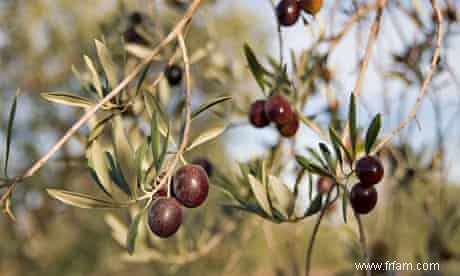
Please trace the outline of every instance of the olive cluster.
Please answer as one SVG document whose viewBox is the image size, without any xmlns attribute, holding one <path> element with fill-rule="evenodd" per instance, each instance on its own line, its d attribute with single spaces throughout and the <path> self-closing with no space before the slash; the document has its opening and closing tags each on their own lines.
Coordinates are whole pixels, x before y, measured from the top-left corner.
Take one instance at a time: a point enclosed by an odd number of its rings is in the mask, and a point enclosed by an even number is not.
<svg viewBox="0 0 460 276">
<path fill-rule="evenodd" d="M 378 196 L 376 188 L 374 186 L 382 180 L 384 174 L 384 170 L 382 164 L 379 159 L 372 156 L 365 156 L 357 161 L 355 167 L 355 171 L 356 175 L 360 181 L 359 183 L 354 185 L 350 192 L 350 201 L 353 208 L 357 213 L 362 214 L 366 214 L 373 210 L 376 205 Z"/>
<path fill-rule="evenodd" d="M 279 23 L 283 26 L 290 26 L 296 23 L 300 16 L 302 10 L 314 16 L 321 8 L 323 4 L 323 0 L 283 0 L 276 6 L 276 12 Z"/>
<path fill-rule="evenodd" d="M 299 119 L 297 113 L 292 108 L 290 103 L 287 98 L 279 94 L 274 94 L 266 100 L 261 99 L 256 101 L 251 104 L 249 115 L 249 120 L 252 125 L 257 128 L 262 128 L 268 126 L 271 122 L 275 123 L 280 134 L 284 137 L 291 137 L 295 135 L 299 127 Z"/>
<path fill-rule="evenodd" d="M 206 160 L 199 159 L 195 164 L 184 165 L 175 172 L 171 187 L 166 184 L 161 185 L 164 174 L 160 175 L 156 181 L 156 191 L 153 196 L 153 202 L 148 213 L 148 223 L 150 228 L 153 233 L 160 237 L 165 238 L 169 237 L 176 233 L 181 226 L 183 217 L 182 211 L 182 207 L 190 208 L 194 208 L 198 207 L 204 203 L 208 196 L 209 188 L 209 180 L 208 175 L 211 171 L 211 164 Z"/>
</svg>

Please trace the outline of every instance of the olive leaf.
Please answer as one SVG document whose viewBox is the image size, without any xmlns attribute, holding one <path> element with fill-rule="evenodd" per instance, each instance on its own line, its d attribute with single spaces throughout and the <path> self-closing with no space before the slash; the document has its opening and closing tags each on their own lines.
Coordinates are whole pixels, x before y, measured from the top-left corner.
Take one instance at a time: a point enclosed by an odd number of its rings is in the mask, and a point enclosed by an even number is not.
<svg viewBox="0 0 460 276">
<path fill-rule="evenodd" d="M 317 194 L 315 198 L 312 200 L 310 205 L 303 217 L 306 217 L 311 216 L 317 213 L 321 210 L 322 204 L 322 194 Z"/>
<path fill-rule="evenodd" d="M 343 151 L 349 163 L 353 162 L 352 161 L 352 156 L 348 149 L 345 147 L 336 131 L 330 126 L 329 129 L 329 134 L 331 141 L 335 148 L 336 147 L 340 147 Z"/>
<path fill-rule="evenodd" d="M 329 149 L 327 145 L 321 142 L 320 141 L 319 146 L 323 157 L 327 162 L 328 167 L 331 174 L 334 174 L 335 168 L 335 162 Z"/>
<path fill-rule="evenodd" d="M 343 168 L 343 159 L 340 145 L 332 137 L 332 136 L 331 132 L 329 133 L 332 145 L 337 159 L 341 168 Z M 330 127 L 329 131 L 331 131 L 331 129 Z"/>
<path fill-rule="evenodd" d="M 89 173 L 91 177 L 97 185 L 107 196 L 112 197 L 112 195 L 107 192 L 102 184 L 93 167 L 95 167 L 94 166 L 91 161 L 88 161 L 88 167 Z"/>
<path fill-rule="evenodd" d="M 148 148 L 148 144 L 145 138 L 141 145 L 136 151 L 136 168 L 137 182 L 137 186 L 140 188 L 143 182 L 143 177 L 144 177 L 142 169 L 142 164 L 144 160 L 147 153 Z"/>
<path fill-rule="evenodd" d="M 95 40 L 95 41 L 98 57 L 104 71 L 109 84 L 112 88 L 116 87 L 118 84 L 118 69 L 114 62 L 110 53 L 106 46 L 101 42 L 99 40 Z"/>
<path fill-rule="evenodd" d="M 376 141 L 378 135 L 381 128 L 381 114 L 377 114 L 373 119 L 367 131 L 366 135 L 365 144 L 365 148 L 366 154 L 369 154 Z"/>
<path fill-rule="evenodd" d="M 163 59 L 162 55 L 159 54 L 154 57 L 151 57 L 151 49 L 147 48 L 138 44 L 130 43 L 125 45 L 125 50 L 130 54 L 140 59 L 144 60 L 148 58 L 152 58 L 153 61 L 158 61 Z"/>
<path fill-rule="evenodd" d="M 161 147 L 161 140 L 160 135 L 159 126 L 157 118 L 157 114 L 156 112 L 152 114 L 151 125 L 151 143 L 150 145 L 152 153 L 155 163 L 158 163 Z"/>
<path fill-rule="evenodd" d="M 147 112 L 151 119 L 155 112 L 158 112 L 159 116 L 158 120 L 157 120 L 160 133 L 165 137 L 167 136 L 167 135 L 169 120 L 167 115 L 161 107 L 160 104 L 156 98 L 156 97 L 147 92 L 146 92 L 142 94 L 144 95 L 144 101 L 146 108 Z M 177 145 L 174 139 L 171 135 L 168 140 L 174 145 Z"/>
<path fill-rule="evenodd" d="M 263 185 L 260 181 L 253 176 L 254 175 L 248 174 L 248 179 L 250 186 L 255 198 L 257 201 L 259 205 L 268 216 L 271 217 L 273 216 L 270 206 L 270 203 L 267 194 L 267 187 Z"/>
<path fill-rule="evenodd" d="M 264 76 L 267 72 L 257 59 L 257 58 L 253 51 L 248 44 L 244 43 L 244 51 L 248 64 L 250 70 L 257 82 L 260 88 L 264 91 L 265 89 L 265 80 Z"/>
<path fill-rule="evenodd" d="M 190 144 L 186 149 L 186 151 L 188 151 L 196 147 L 209 141 L 214 139 L 219 136 L 225 131 L 226 127 L 227 126 L 222 125 L 210 128 L 206 130 L 193 140 Z"/>
<path fill-rule="evenodd" d="M 115 155 L 117 162 L 120 166 L 120 169 L 129 187 L 131 192 L 134 197 L 136 196 L 137 181 L 134 156 L 136 156 L 131 146 L 128 141 L 127 136 L 124 130 L 123 125 L 122 119 L 120 115 L 116 115 L 112 120 L 113 124 L 113 135 L 114 143 Z"/>
<path fill-rule="evenodd" d="M 55 189 L 47 189 L 47 193 L 54 198 L 66 204 L 81 208 L 90 209 L 110 209 L 127 207 L 130 204 L 126 203 L 122 203 L 104 200 L 89 195 L 78 193 L 61 190 Z"/>
<path fill-rule="evenodd" d="M 161 152 L 156 164 L 157 168 L 157 170 L 160 170 L 164 161 L 165 160 L 169 144 L 170 136 L 171 136 L 170 131 L 170 127 L 168 124 L 166 136 L 163 142 L 163 144 Z"/>
<path fill-rule="evenodd" d="M 328 177 L 334 178 L 334 175 L 327 170 L 311 162 L 306 158 L 302 156 L 298 155 L 296 155 L 296 159 L 299 164 L 300 165 L 307 170 L 312 173 Z"/>
<path fill-rule="evenodd" d="M 138 232 L 139 225 L 143 216 L 145 212 L 145 209 L 142 209 L 136 216 L 130 225 L 128 229 L 128 231 L 126 241 L 126 245 L 129 255 L 133 255 L 135 248 L 135 244 Z"/>
<path fill-rule="evenodd" d="M 327 170 L 328 166 L 325 161 L 324 161 L 320 155 L 315 149 L 308 147 L 307 148 L 307 149 L 313 159 L 317 161 L 325 170 L 326 168 Z"/>
<path fill-rule="evenodd" d="M 220 97 L 213 100 L 207 103 L 205 103 L 200 106 L 195 110 L 192 112 L 191 117 L 193 119 L 203 112 L 212 107 L 223 102 L 233 99 L 232 98 L 231 96 L 223 96 L 225 97 Z"/>
<path fill-rule="evenodd" d="M 89 99 L 75 95 L 67 93 L 55 92 L 49 92 L 47 93 L 41 93 L 40 96 L 49 101 L 75 107 L 89 108 L 97 104 L 93 101 Z"/>
<path fill-rule="evenodd" d="M 104 95 L 103 94 L 102 85 L 98 74 L 94 65 L 92 61 L 89 57 L 85 55 L 84 58 L 86 65 L 92 77 L 92 83 L 94 86 L 98 94 L 102 99 Z"/>
<path fill-rule="evenodd" d="M 349 135 L 352 147 L 352 153 L 353 159 L 356 155 L 356 151 L 357 135 L 358 132 L 357 127 L 357 120 L 356 103 L 356 99 L 354 94 L 352 93 L 350 97 L 350 103 L 348 116 L 349 124 Z"/>
<path fill-rule="evenodd" d="M 91 145 L 90 150 L 90 158 L 92 166 L 98 178 L 103 189 L 108 195 L 112 195 L 112 182 L 109 173 L 108 167 L 106 161 L 106 157 L 102 148 L 99 141 L 95 140 Z"/>
<path fill-rule="evenodd" d="M 109 174 L 113 182 L 124 192 L 131 197 L 132 193 L 130 187 L 125 178 L 120 168 L 120 166 L 116 161 L 110 152 L 105 152 L 107 160 L 108 160 L 109 164 Z"/>
<path fill-rule="evenodd" d="M 136 87 L 136 91 L 135 95 L 139 95 L 138 94 L 141 89 L 147 75 L 150 69 L 152 62 L 149 62 L 144 68 L 140 76 Z"/>
<path fill-rule="evenodd" d="M 269 175 L 268 178 L 269 187 L 272 189 L 273 193 L 270 193 L 271 198 L 273 198 L 272 202 L 275 209 L 281 213 L 285 219 L 288 219 L 291 215 L 294 209 L 295 199 L 293 194 L 286 185 L 282 183 L 280 179 L 272 175 Z"/>
<path fill-rule="evenodd" d="M 8 174 L 8 167 L 10 152 L 12 133 L 13 135 L 13 126 L 15 118 L 17 105 L 17 99 L 20 93 L 20 92 L 19 88 L 16 92 L 13 102 L 10 109 L 8 123 L 6 135 L 6 142 L 5 157 L 4 170 L 4 174 L 7 178 Z"/>
</svg>

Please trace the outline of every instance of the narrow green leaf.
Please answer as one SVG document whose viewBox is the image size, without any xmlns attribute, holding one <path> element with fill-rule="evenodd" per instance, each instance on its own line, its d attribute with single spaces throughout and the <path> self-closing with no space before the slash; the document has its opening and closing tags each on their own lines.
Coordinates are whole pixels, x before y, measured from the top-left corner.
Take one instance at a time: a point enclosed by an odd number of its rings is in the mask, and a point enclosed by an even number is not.
<svg viewBox="0 0 460 276">
<path fill-rule="evenodd" d="M 308 170 L 311 162 L 306 158 L 302 156 L 298 155 L 296 155 L 296 160 L 298 163 L 300 165 L 306 169 Z"/>
<path fill-rule="evenodd" d="M 143 181 L 143 177 L 142 164 L 144 160 L 148 149 L 148 145 L 147 141 L 144 140 L 141 145 L 136 151 L 136 168 L 137 182 L 137 186 L 140 187 L 141 187 Z"/>
<path fill-rule="evenodd" d="M 138 94 L 141 89 L 147 75 L 150 69 L 152 62 L 149 62 L 145 67 L 142 72 L 137 83 L 136 90 L 136 91 L 135 95 L 139 95 Z"/>
<path fill-rule="evenodd" d="M 248 212 L 249 213 L 254 214 L 267 219 L 271 220 L 273 219 L 265 214 L 265 213 L 260 207 L 254 204 L 252 204 L 246 203 L 245 205 L 229 204 L 222 204 L 222 206 L 223 208 L 232 210 L 232 209 L 240 211 Z"/>
<path fill-rule="evenodd" d="M 212 107 L 223 102 L 233 99 L 232 98 L 231 96 L 226 96 L 224 97 L 220 97 L 213 100 L 207 103 L 203 104 L 195 110 L 192 112 L 191 117 L 193 119 L 203 112 Z"/>
<path fill-rule="evenodd" d="M 126 203 L 120 203 L 101 199 L 91 196 L 84 194 L 54 189 L 47 189 L 48 194 L 56 199 L 57 199 L 66 204 L 81 208 L 92 209 L 110 209 L 127 207 L 130 204 Z"/>
<path fill-rule="evenodd" d="M 120 166 L 116 161 L 110 152 L 106 152 L 106 157 L 109 163 L 109 174 L 113 182 L 124 192 L 131 197 L 132 193 L 130 187 L 125 178 L 120 168 Z"/>
<path fill-rule="evenodd" d="M 353 159 L 356 155 L 356 151 L 357 135 L 358 132 L 357 127 L 357 120 L 356 103 L 356 99 L 354 94 L 352 93 L 350 97 L 350 104 L 348 117 L 349 123 L 349 135 L 352 147 L 352 153 Z"/>
<path fill-rule="evenodd" d="M 112 182 L 109 174 L 109 170 L 106 162 L 106 158 L 103 150 L 99 142 L 100 141 L 95 140 L 91 145 L 90 150 L 90 158 L 92 162 L 93 168 L 104 189 L 105 192 L 110 195 L 112 194 Z"/>
<path fill-rule="evenodd" d="M 156 165 L 157 166 L 157 170 L 158 172 L 161 168 L 163 164 L 166 157 L 167 152 L 169 144 L 170 136 L 170 128 L 168 124 L 167 133 L 165 139 L 164 138 L 162 149 Z"/>
<path fill-rule="evenodd" d="M 270 198 L 273 203 L 274 208 L 280 212 L 286 220 L 290 217 L 294 209 L 295 201 L 294 195 L 284 183 L 278 178 L 272 175 L 268 175 L 268 187 L 272 189 L 273 193 L 270 193 Z"/>
<path fill-rule="evenodd" d="M 249 173 L 248 178 L 250 186 L 255 198 L 257 201 L 259 205 L 269 217 L 272 217 L 272 212 L 270 207 L 270 203 L 267 194 L 267 190 L 261 182 L 252 175 L 250 174 Z"/>
<path fill-rule="evenodd" d="M 49 101 L 75 107 L 89 108 L 97 104 L 93 101 L 89 99 L 75 95 L 66 93 L 55 92 L 51 92 L 49 93 L 41 93 L 40 96 Z"/>
<path fill-rule="evenodd" d="M 304 216 L 305 217 L 311 216 L 317 213 L 321 210 L 322 204 L 322 195 L 320 194 L 318 194 L 312 201 Z"/>
<path fill-rule="evenodd" d="M 308 147 L 307 148 L 312 158 L 317 161 L 320 165 L 326 169 L 328 168 L 328 165 L 326 163 L 318 153 L 315 149 Z"/>
<path fill-rule="evenodd" d="M 93 167 L 94 166 L 89 160 L 88 165 L 88 167 L 89 173 L 91 177 L 97 185 L 107 196 L 112 197 L 112 195 L 107 192 L 102 184 Z"/>
<path fill-rule="evenodd" d="M 73 65 L 72 64 L 71 69 L 73 73 L 75 78 L 79 81 L 80 85 L 84 88 L 85 91 L 90 92 L 90 89 L 88 83 L 83 77 L 82 75 L 77 68 Z"/>
<path fill-rule="evenodd" d="M 169 119 L 165 111 L 164 111 L 156 97 L 147 92 L 146 92 L 142 94 L 144 95 L 144 101 L 146 108 L 147 111 L 151 119 L 155 112 L 158 112 L 159 116 L 158 121 L 157 119 L 159 129 L 161 133 L 165 138 L 167 134 L 168 123 L 169 125 Z M 170 142 L 175 145 L 176 145 L 176 143 L 173 138 L 174 137 L 170 136 Z"/>
<path fill-rule="evenodd" d="M 113 126 L 113 134 L 115 153 L 115 157 L 126 182 L 128 183 L 131 192 L 134 197 L 136 196 L 137 185 L 137 181 L 135 165 L 135 154 L 131 146 L 128 141 L 127 136 L 123 127 L 122 119 L 120 115 L 116 115 L 112 120 Z"/>
<path fill-rule="evenodd" d="M 381 114 L 377 114 L 373 119 L 368 129 L 366 134 L 365 147 L 366 154 L 369 154 L 377 139 L 379 132 L 381 128 Z"/>
<path fill-rule="evenodd" d="M 214 139 L 219 136 L 225 131 L 226 127 L 226 126 L 221 125 L 223 126 L 218 126 L 210 128 L 206 130 L 193 140 L 187 148 L 186 151 L 188 151 L 196 147 L 209 141 Z"/>
<path fill-rule="evenodd" d="M 13 102 L 10 109 L 8 124 L 6 135 L 6 144 L 5 157 L 4 170 L 4 174 L 7 178 L 8 176 L 8 167 L 10 151 L 12 134 L 13 134 L 13 126 L 16 114 L 17 103 L 17 99 L 20 93 L 20 92 L 19 88 L 16 92 Z"/>
<path fill-rule="evenodd" d="M 296 155 L 296 159 L 299 164 L 308 171 L 312 173 L 320 175 L 329 177 L 334 178 L 334 176 L 329 172 L 325 169 L 319 166 L 314 164 L 304 157 L 299 155 Z"/>
<path fill-rule="evenodd" d="M 102 99 L 104 95 L 103 94 L 102 85 L 99 76 L 93 63 L 89 57 L 85 55 L 84 58 L 87 68 L 89 71 L 92 77 L 92 83 L 96 90 L 98 94 Z"/>
<path fill-rule="evenodd" d="M 115 88 L 118 84 L 118 69 L 114 62 L 110 53 L 106 46 L 101 42 L 97 40 L 95 40 L 96 47 L 99 59 L 104 71 L 109 84 L 111 88 Z"/>
<path fill-rule="evenodd" d="M 351 164 L 352 160 L 352 156 L 348 149 L 345 147 L 336 131 L 330 126 L 329 128 L 329 132 L 330 138 L 333 144 L 338 145 L 344 152 L 349 163 Z"/>
<path fill-rule="evenodd" d="M 135 244 L 138 232 L 139 225 L 142 218 L 145 212 L 143 211 L 146 209 L 142 209 L 136 216 L 130 225 L 128 230 L 126 242 L 127 248 L 129 255 L 133 255 L 135 248 Z"/>
<path fill-rule="evenodd" d="M 257 82 L 260 87 L 264 92 L 265 88 L 265 80 L 264 76 L 266 73 L 266 71 L 262 65 L 258 61 L 256 56 L 253 51 L 248 44 L 244 44 L 244 51 L 249 67 L 250 70 Z"/>
<path fill-rule="evenodd" d="M 88 146 L 90 144 L 101 135 L 107 123 L 113 118 L 114 114 L 112 113 L 110 114 L 96 122 L 92 127 L 88 136 L 88 140 L 87 142 Z"/>
<path fill-rule="evenodd" d="M 337 159 L 341 168 L 343 168 L 343 161 L 341 149 L 340 145 L 332 137 L 333 134 L 330 132 L 331 142 L 333 146 L 334 152 Z M 329 132 L 330 130 L 331 131 L 331 128 L 329 128 Z"/>
<path fill-rule="evenodd" d="M 327 145 L 321 142 L 320 141 L 319 146 L 323 157 L 327 162 L 327 164 L 330 172 L 333 173 L 335 172 L 335 166 L 336 168 L 334 157 L 333 159 L 332 154 Z"/>
<path fill-rule="evenodd" d="M 156 112 L 152 114 L 151 125 L 151 145 L 152 155 L 154 159 L 154 162 L 157 163 L 159 159 L 161 144 L 160 132 L 159 130 L 157 117 L 157 113 Z"/>
</svg>

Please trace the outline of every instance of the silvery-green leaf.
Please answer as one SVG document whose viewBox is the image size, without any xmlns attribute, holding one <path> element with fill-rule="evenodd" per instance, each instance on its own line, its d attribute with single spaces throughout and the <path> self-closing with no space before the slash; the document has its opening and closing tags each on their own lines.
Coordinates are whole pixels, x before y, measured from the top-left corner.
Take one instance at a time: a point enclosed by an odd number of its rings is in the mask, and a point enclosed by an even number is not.
<svg viewBox="0 0 460 276">
<path fill-rule="evenodd" d="M 100 199 L 89 195 L 78 193 L 61 190 L 53 189 L 47 189 L 48 194 L 56 199 L 60 200 L 62 202 L 76 207 L 90 209 L 109 209 L 126 207 L 129 205 L 126 203 L 121 203 Z"/>
<path fill-rule="evenodd" d="M 133 149 L 128 141 L 127 136 L 123 127 L 122 119 L 120 115 L 116 115 L 112 120 L 113 124 L 113 134 L 115 154 L 116 161 L 120 165 L 120 169 L 122 173 L 130 188 L 131 192 L 134 197 L 136 196 L 137 181 L 135 163 L 135 155 Z"/>
<path fill-rule="evenodd" d="M 109 51 L 105 45 L 101 42 L 97 40 L 95 40 L 95 42 L 99 59 L 101 64 L 103 68 L 108 81 L 110 87 L 115 88 L 118 84 L 118 69 L 114 62 Z"/>
<path fill-rule="evenodd" d="M 218 104 L 232 99 L 232 97 L 230 96 L 226 96 L 224 97 L 220 97 L 213 100 L 209 102 L 202 105 L 192 112 L 192 116 L 191 114 L 192 119 L 196 117 L 203 112 L 212 107 Z"/>
<path fill-rule="evenodd" d="M 159 159 L 161 145 L 161 141 L 159 127 L 157 116 L 157 115 L 156 111 L 152 116 L 151 123 L 151 145 L 152 154 L 155 162 L 156 164 Z"/>
<path fill-rule="evenodd" d="M 188 151 L 198 146 L 216 138 L 224 132 L 226 128 L 226 126 L 215 126 L 217 127 L 213 127 L 206 130 L 193 140 L 187 148 L 186 151 Z"/>
<path fill-rule="evenodd" d="M 140 147 L 136 150 L 136 164 L 137 184 L 139 188 L 142 184 L 143 180 L 143 176 L 142 165 L 146 154 L 148 149 L 148 145 L 147 141 L 143 141 L 143 142 Z"/>
<path fill-rule="evenodd" d="M 126 246 L 129 254 L 132 255 L 135 249 L 135 244 L 138 231 L 139 224 L 143 216 L 145 208 L 144 210 L 143 208 L 136 216 L 130 225 L 129 228 L 126 241 Z"/>
<path fill-rule="evenodd" d="M 265 213 L 271 217 L 272 217 L 272 212 L 270 207 L 270 203 L 267 194 L 267 187 L 264 187 L 262 183 L 252 175 L 250 173 L 248 176 L 249 183 L 251 187 L 251 189 L 258 203 Z"/>
<path fill-rule="evenodd" d="M 109 173 L 112 180 L 121 190 L 129 196 L 131 196 L 132 195 L 131 190 L 121 171 L 120 166 L 113 157 L 111 153 L 109 152 L 105 152 L 107 160 L 109 164 Z"/>
<path fill-rule="evenodd" d="M 132 43 L 129 43 L 125 45 L 125 50 L 130 54 L 138 58 L 143 60 L 148 58 L 151 56 L 152 50 L 148 48 L 141 45 Z M 162 59 L 161 55 L 157 55 L 151 60 L 160 60 Z"/>
<path fill-rule="evenodd" d="M 354 94 L 352 93 L 350 97 L 350 103 L 348 116 L 349 124 L 349 135 L 352 147 L 352 151 L 353 159 L 356 155 L 356 146 L 358 133 L 357 126 L 357 113 L 356 98 Z"/>
<path fill-rule="evenodd" d="M 264 91 L 266 83 L 265 78 L 266 71 L 262 65 L 258 61 L 256 56 L 253 51 L 248 44 L 244 44 L 244 51 L 248 64 L 249 68 L 257 82 L 262 91 Z"/>
<path fill-rule="evenodd" d="M 295 200 L 293 193 L 289 189 L 284 183 L 282 183 L 280 179 L 272 175 L 268 175 L 268 180 L 269 186 L 272 190 L 274 194 L 270 194 L 273 199 L 272 202 L 275 208 L 287 219 L 290 217 L 294 208 Z"/>
<path fill-rule="evenodd" d="M 89 99 L 75 95 L 67 93 L 53 92 L 49 92 L 51 93 L 41 93 L 40 96 L 49 101 L 75 107 L 89 108 L 97 104 L 93 101 Z"/>
<path fill-rule="evenodd" d="M 144 67 L 143 71 L 142 71 L 137 84 L 136 87 L 136 91 L 135 95 L 137 96 L 139 92 L 141 89 L 146 77 L 147 77 L 149 71 L 151 66 L 152 62 L 150 62 Z"/>
<path fill-rule="evenodd" d="M 377 114 L 372 121 L 367 131 L 366 135 L 365 144 L 365 148 L 366 154 L 369 154 L 371 150 L 374 145 L 381 127 L 381 114 Z"/>
<path fill-rule="evenodd" d="M 164 111 L 161 107 L 157 99 L 152 95 L 147 92 L 143 92 L 144 97 L 144 101 L 147 112 L 151 118 L 156 111 L 160 116 L 159 115 L 158 126 L 159 130 L 163 137 L 167 137 L 168 128 L 168 124 L 169 120 L 168 117 Z M 174 139 L 171 135 L 170 137 L 170 141 L 173 145 L 177 145 Z"/>
<path fill-rule="evenodd" d="M 15 119 L 17 103 L 17 99 L 20 93 L 20 90 L 18 89 L 14 98 L 13 102 L 11 106 L 9 115 L 8 124 L 6 135 L 6 145 L 5 156 L 4 171 L 4 175 L 7 176 L 8 166 L 10 151 L 11 141 L 13 128 L 13 124 Z"/>
<path fill-rule="evenodd" d="M 106 192 L 110 195 L 112 194 L 112 182 L 109 174 L 109 170 L 106 161 L 106 157 L 104 152 L 99 142 L 100 141 L 95 140 L 91 145 L 90 150 L 90 157 L 92 162 L 93 168 L 96 173 L 101 184 Z"/>
<path fill-rule="evenodd" d="M 313 215 L 317 213 L 321 210 L 322 204 L 322 196 L 323 195 L 319 194 L 311 201 L 310 205 L 305 214 L 304 217 L 307 217 Z"/>
<path fill-rule="evenodd" d="M 86 64 L 89 71 L 91 75 L 92 83 L 94 86 L 98 94 L 102 99 L 104 95 L 103 94 L 102 85 L 99 76 L 93 63 L 89 57 L 85 55 L 84 58 Z"/>
<path fill-rule="evenodd" d="M 73 65 L 72 64 L 71 69 L 75 77 L 79 82 L 82 87 L 83 87 L 88 93 L 90 89 L 89 88 L 88 83 L 83 77 L 79 70 Z"/>
</svg>

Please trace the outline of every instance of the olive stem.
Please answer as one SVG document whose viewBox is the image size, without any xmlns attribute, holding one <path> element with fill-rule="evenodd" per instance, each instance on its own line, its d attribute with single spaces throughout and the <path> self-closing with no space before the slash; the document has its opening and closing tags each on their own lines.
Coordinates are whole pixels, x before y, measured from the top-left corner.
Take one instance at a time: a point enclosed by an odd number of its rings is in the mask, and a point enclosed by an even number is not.
<svg viewBox="0 0 460 276">
<path fill-rule="evenodd" d="M 308 276 L 310 275 L 311 265 L 311 261 L 314 243 L 316 239 L 318 233 L 319 227 L 326 211 L 329 205 L 329 201 L 331 193 L 331 191 L 329 191 L 326 198 L 326 202 L 324 206 L 322 208 L 319 215 L 314 227 L 309 243 L 307 250 L 306 257 L 306 266 L 305 264 L 306 270 L 305 275 Z"/>
</svg>

